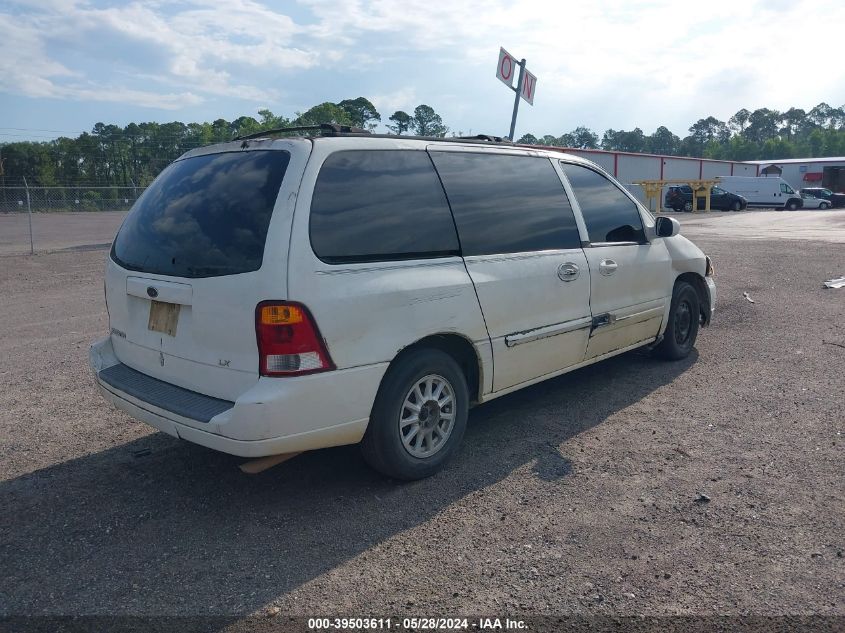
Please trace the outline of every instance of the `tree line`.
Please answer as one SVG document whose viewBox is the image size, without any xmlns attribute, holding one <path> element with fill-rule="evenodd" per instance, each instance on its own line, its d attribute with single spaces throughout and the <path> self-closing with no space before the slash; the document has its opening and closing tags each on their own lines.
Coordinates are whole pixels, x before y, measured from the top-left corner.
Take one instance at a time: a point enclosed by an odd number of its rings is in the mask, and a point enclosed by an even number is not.
<svg viewBox="0 0 845 633">
<path fill-rule="evenodd" d="M 141 187 L 147 186 L 165 166 L 190 149 L 270 129 L 328 123 L 347 125 L 373 130 L 382 122 L 382 116 L 368 99 L 359 97 L 338 102 L 324 102 L 289 118 L 264 109 L 258 112 L 258 118 L 243 116 L 229 122 L 221 118 L 209 123 L 131 123 L 123 127 L 111 124 L 96 123 L 91 130 L 75 138 L 63 137 L 44 142 L 20 142 L 0 144 L 0 186 L 20 186 L 25 176 L 31 186 L 108 186 Z M 583 125 L 559 136 L 524 134 L 517 143 L 697 157 L 730 160 L 779 159 L 795 157 L 845 156 L 845 105 L 836 109 L 823 102 L 810 110 L 791 108 L 784 112 L 763 108 L 752 111 L 741 109 L 726 122 L 712 116 L 699 120 L 690 127 L 688 136 L 681 138 L 662 125 L 648 136 L 638 127 L 631 131 L 608 129 L 601 136 Z M 431 106 L 421 103 L 412 112 L 396 111 L 383 122 L 391 133 L 443 137 L 451 131 Z"/>
<path fill-rule="evenodd" d="M 21 186 L 25 177 L 30 186 L 104 186 L 143 187 L 149 184 L 164 167 L 188 150 L 261 131 L 285 127 L 332 123 L 374 130 L 383 119 L 370 100 L 361 97 L 333 103 L 326 102 L 289 117 L 277 115 L 267 109 L 259 110 L 258 117 L 242 116 L 232 121 L 222 119 L 201 123 L 130 123 L 124 127 L 97 122 L 89 133 L 85 132 L 75 138 L 63 137 L 44 142 L 20 142 L 0 144 L 0 186 Z M 430 105 L 420 104 L 410 114 L 400 110 L 388 117 L 387 128 L 394 134 L 412 133 L 425 136 L 444 137 L 450 130 Z"/>
<path fill-rule="evenodd" d="M 638 127 L 631 131 L 607 129 L 601 138 L 589 128 L 581 127 L 557 137 L 550 135 L 537 137 L 528 133 L 519 139 L 519 143 L 590 149 L 696 157 L 738 161 L 753 160 L 772 160 L 803 157 L 845 156 L 845 105 L 835 108 L 825 103 L 821 103 L 808 111 L 793 107 L 783 112 L 766 108 L 754 110 L 741 109 L 725 122 L 711 116 L 697 120 L 688 130 L 690 134 L 682 139 L 664 126 L 658 127 L 653 134 L 647 135 Z"/>
</svg>

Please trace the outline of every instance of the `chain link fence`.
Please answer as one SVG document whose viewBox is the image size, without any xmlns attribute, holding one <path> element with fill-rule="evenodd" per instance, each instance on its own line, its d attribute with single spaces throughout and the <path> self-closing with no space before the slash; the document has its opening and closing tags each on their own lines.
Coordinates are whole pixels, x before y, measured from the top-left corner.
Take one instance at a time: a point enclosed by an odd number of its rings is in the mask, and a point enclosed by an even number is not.
<svg viewBox="0 0 845 633">
<path fill-rule="evenodd" d="M 30 208 L 33 213 L 44 212 L 107 211 L 127 211 L 143 192 L 144 188 L 134 187 L 31 187 L 0 187 L 0 213 L 29 212 Z"/>
<path fill-rule="evenodd" d="M 12 187 L 0 187 L 0 256 L 73 249 L 104 248 L 111 242 L 126 213 L 145 189 L 141 187 L 35 187 L 16 186 Z"/>
</svg>

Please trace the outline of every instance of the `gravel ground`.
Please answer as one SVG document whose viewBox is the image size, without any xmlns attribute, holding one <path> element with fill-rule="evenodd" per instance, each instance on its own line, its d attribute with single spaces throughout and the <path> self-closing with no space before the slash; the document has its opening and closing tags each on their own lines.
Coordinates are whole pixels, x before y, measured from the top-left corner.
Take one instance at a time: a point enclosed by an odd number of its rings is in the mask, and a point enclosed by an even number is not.
<svg viewBox="0 0 845 633">
<path fill-rule="evenodd" d="M 0 346 L 0 615 L 108 614 L 238 616 L 255 613 L 407 616 L 491 614 L 646 615 L 845 615 L 845 521 L 843 447 L 845 424 L 845 290 L 823 290 L 822 280 L 845 274 L 842 216 L 827 215 L 817 241 L 760 238 L 777 214 L 759 213 L 754 239 L 717 226 L 732 215 L 690 218 L 685 230 L 715 261 L 720 304 L 712 326 L 701 333 L 696 353 L 683 362 L 667 363 L 634 352 L 515 393 L 473 410 L 461 454 L 447 470 L 428 480 L 399 485 L 368 470 L 354 446 L 309 453 L 254 477 L 237 470 L 240 460 L 159 434 L 106 405 L 95 392 L 87 366 L 87 344 L 107 331 L 101 277 L 105 250 L 0 258 L 0 318 L 4 324 Z"/>
</svg>

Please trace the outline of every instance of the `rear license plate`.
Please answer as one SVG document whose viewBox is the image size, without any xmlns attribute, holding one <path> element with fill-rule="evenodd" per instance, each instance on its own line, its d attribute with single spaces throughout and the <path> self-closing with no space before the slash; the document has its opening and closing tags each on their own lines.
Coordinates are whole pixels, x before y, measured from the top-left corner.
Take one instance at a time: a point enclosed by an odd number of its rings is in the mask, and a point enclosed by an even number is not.
<svg viewBox="0 0 845 633">
<path fill-rule="evenodd" d="M 155 301 L 151 302 L 148 324 L 148 330 L 164 333 L 175 337 L 181 305 Z"/>
</svg>

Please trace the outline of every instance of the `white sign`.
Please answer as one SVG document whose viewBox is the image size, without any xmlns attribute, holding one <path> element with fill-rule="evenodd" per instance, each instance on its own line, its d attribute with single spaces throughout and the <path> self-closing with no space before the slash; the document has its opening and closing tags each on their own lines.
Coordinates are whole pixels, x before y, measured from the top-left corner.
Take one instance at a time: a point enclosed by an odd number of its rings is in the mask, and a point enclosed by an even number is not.
<svg viewBox="0 0 845 633">
<path fill-rule="evenodd" d="M 524 73 L 521 95 L 522 100 L 523 99 L 531 105 L 533 105 L 535 91 L 537 80 L 537 78 L 526 69 Z"/>
<path fill-rule="evenodd" d="M 504 83 L 509 87 L 513 88 L 513 79 L 518 70 L 518 63 L 504 48 L 500 48 L 500 52 L 496 75 L 498 79 Z"/>
</svg>

